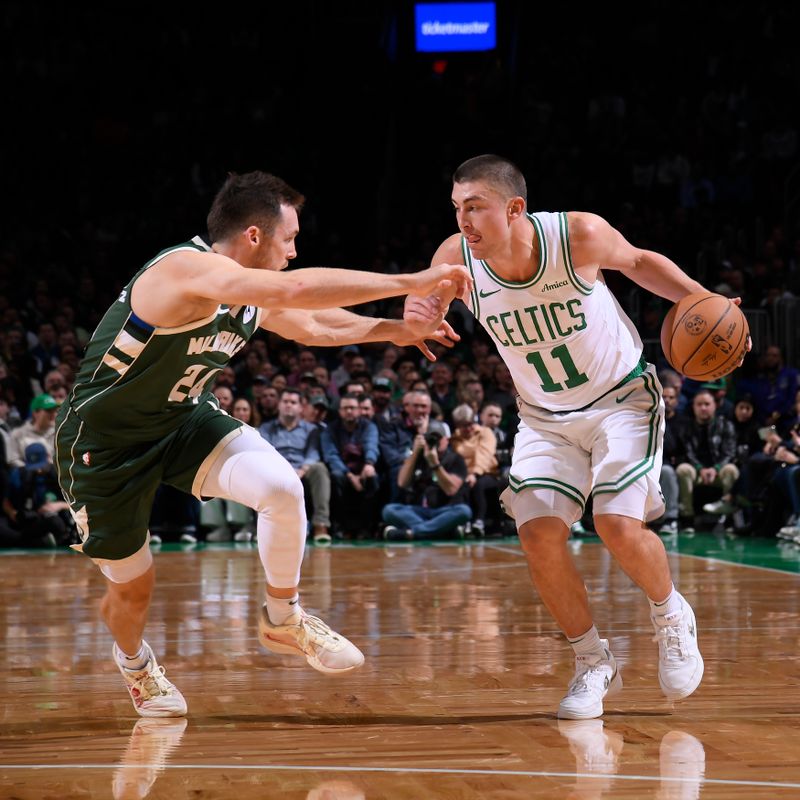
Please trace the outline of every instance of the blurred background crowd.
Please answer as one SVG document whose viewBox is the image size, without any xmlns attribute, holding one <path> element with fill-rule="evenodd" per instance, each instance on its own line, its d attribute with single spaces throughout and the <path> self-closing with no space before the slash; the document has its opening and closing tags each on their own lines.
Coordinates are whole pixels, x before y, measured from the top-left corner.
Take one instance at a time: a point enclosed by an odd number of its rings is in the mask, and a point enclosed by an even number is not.
<svg viewBox="0 0 800 800">
<path fill-rule="evenodd" d="M 723 525 L 741 534 L 796 537 L 800 336 L 800 155 L 798 148 L 799 59 L 794 41 L 798 12 L 791 4 L 700 4 L 688 16 L 661 1 L 620 14 L 598 6 L 581 12 L 512 0 L 498 3 L 498 47 L 488 53 L 421 55 L 412 48 L 413 3 L 305 2 L 263 7 L 259 22 L 243 21 L 235 7 L 184 12 L 178 5 L 50 6 L 10 1 L 0 11 L 7 46 L 2 54 L 9 110 L 0 155 L 8 198 L 0 254 L 0 428 L 4 445 L 2 543 L 64 543 L 74 534 L 48 474 L 54 407 L 68 396 L 87 338 L 133 272 L 161 249 L 202 233 L 208 205 L 227 172 L 262 169 L 278 174 L 308 197 L 294 268 L 317 264 L 400 272 L 426 267 L 437 243 L 456 229 L 449 201 L 452 170 L 467 157 L 493 151 L 516 160 L 528 178 L 530 210 L 589 210 L 603 215 L 634 244 L 664 252 L 713 291 L 742 298 L 755 343 L 743 366 L 721 384 L 703 386 L 670 374 L 659 345 L 659 328 L 668 306 L 612 271 L 607 280 L 645 340 L 645 353 L 676 393 L 663 480 L 669 511 L 657 528 Z M 493 347 L 457 302 L 449 316 L 462 341 L 433 363 L 389 344 L 307 349 L 269 334 L 255 338 L 217 380 L 219 401 L 283 447 L 306 482 L 312 538 L 492 535 L 509 529 L 495 498 L 503 485 L 516 424 L 513 382 Z M 198 503 L 165 488 L 154 511 L 153 533 L 190 539 L 248 538 L 253 521 L 239 509 Z M 383 515 L 401 501 L 412 507 L 451 506 L 444 521 Z M 359 313 L 397 317 L 403 301 L 387 301 L 354 308 Z M 450 481 L 431 474 L 434 447 L 448 456 Z M 425 441 L 429 420 L 442 424 L 435 446 Z M 404 487 L 399 480 L 410 449 L 415 457 Z M 300 427 L 311 453 L 300 453 Z"/>
</svg>

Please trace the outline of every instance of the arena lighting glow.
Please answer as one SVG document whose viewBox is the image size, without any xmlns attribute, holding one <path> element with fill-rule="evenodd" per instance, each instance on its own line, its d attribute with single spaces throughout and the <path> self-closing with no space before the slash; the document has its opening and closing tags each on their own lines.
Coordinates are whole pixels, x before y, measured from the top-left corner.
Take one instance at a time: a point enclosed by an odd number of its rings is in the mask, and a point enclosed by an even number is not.
<svg viewBox="0 0 800 800">
<path fill-rule="evenodd" d="M 460 3 L 415 3 L 415 35 L 417 52 L 437 52 L 482 51 L 491 50 L 496 47 L 496 2 L 462 2 Z"/>
</svg>

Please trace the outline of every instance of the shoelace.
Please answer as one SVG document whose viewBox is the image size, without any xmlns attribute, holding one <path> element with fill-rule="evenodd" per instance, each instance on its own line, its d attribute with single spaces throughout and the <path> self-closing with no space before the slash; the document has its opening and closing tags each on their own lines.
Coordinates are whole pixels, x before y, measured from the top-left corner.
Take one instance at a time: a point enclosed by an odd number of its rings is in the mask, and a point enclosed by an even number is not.
<svg viewBox="0 0 800 800">
<path fill-rule="evenodd" d="M 606 674 L 603 668 L 605 665 L 597 663 L 587 663 L 584 657 L 579 656 L 575 659 L 578 663 L 578 669 L 569 686 L 569 694 L 574 694 L 585 689 L 591 689 L 593 684 L 597 683 L 600 687 L 605 688 L 604 684 L 606 680 L 610 680 L 610 676 Z"/>
<path fill-rule="evenodd" d="M 160 665 L 154 670 L 147 669 L 141 676 L 134 681 L 131 688 L 137 688 L 144 700 L 148 700 L 154 697 L 167 695 L 171 693 L 172 685 L 165 677 L 165 668 Z"/>
<path fill-rule="evenodd" d="M 304 640 L 303 643 L 309 642 L 313 644 L 325 646 L 331 643 L 338 645 L 342 640 L 320 618 L 307 614 L 303 614 L 300 625 Z"/>
<path fill-rule="evenodd" d="M 683 641 L 684 635 L 684 630 L 682 625 L 676 626 L 667 625 L 659 628 L 651 640 L 664 647 L 666 657 L 670 659 L 684 660 L 684 650 L 685 650 Z"/>
</svg>

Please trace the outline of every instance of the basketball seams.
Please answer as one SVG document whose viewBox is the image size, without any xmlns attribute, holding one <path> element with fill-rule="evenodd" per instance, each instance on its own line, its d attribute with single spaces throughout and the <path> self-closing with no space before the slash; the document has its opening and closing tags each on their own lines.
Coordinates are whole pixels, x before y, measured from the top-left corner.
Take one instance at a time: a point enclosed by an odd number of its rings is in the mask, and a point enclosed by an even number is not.
<svg viewBox="0 0 800 800">
<path fill-rule="evenodd" d="M 709 339 L 720 324 L 728 315 L 731 310 L 732 303 L 729 299 L 724 313 L 718 319 L 713 326 L 700 341 L 695 349 L 688 358 L 684 358 L 681 368 L 682 373 L 688 364 L 697 354 Z M 689 309 L 685 312 L 673 330 L 673 333 L 691 312 L 694 308 L 704 302 L 705 298 L 702 298 Z"/>
<path fill-rule="evenodd" d="M 730 370 L 722 372 L 733 359 L 737 359 L 744 355 L 744 351 L 740 349 L 746 337 L 744 325 L 741 325 L 740 337 L 735 346 L 732 348 L 731 353 L 725 361 L 718 365 L 715 370 L 709 374 L 705 374 L 701 377 L 715 379 L 729 374 Z M 725 318 L 723 316 L 720 321 Z"/>
<path fill-rule="evenodd" d="M 661 335 L 662 350 L 671 366 L 685 376 L 701 381 L 710 380 L 730 374 L 736 363 L 746 352 L 746 343 L 749 332 L 748 322 L 743 312 L 731 299 L 715 293 L 698 293 L 675 303 L 664 318 Z M 680 305 L 687 301 L 691 303 L 687 308 L 680 308 L 680 317 L 676 317 Z M 704 324 L 703 328 L 696 327 L 701 319 Z M 733 339 L 738 325 L 738 339 Z"/>
</svg>

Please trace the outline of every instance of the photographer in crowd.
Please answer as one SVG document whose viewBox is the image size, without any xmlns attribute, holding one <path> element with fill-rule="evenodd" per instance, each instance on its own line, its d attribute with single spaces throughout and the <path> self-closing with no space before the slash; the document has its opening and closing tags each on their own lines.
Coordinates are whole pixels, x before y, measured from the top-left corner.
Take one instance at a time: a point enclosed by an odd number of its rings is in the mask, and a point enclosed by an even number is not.
<svg viewBox="0 0 800 800">
<path fill-rule="evenodd" d="M 463 458 L 450 447 L 448 427 L 437 420 L 430 420 L 424 432 L 420 431 L 414 438 L 411 452 L 403 462 L 398 475 L 398 484 L 403 492 L 402 502 L 386 504 L 383 511 L 383 519 L 387 524 L 383 532 L 384 540 L 401 541 L 446 537 L 471 520 L 472 512 L 468 503 L 467 466 Z"/>
</svg>

